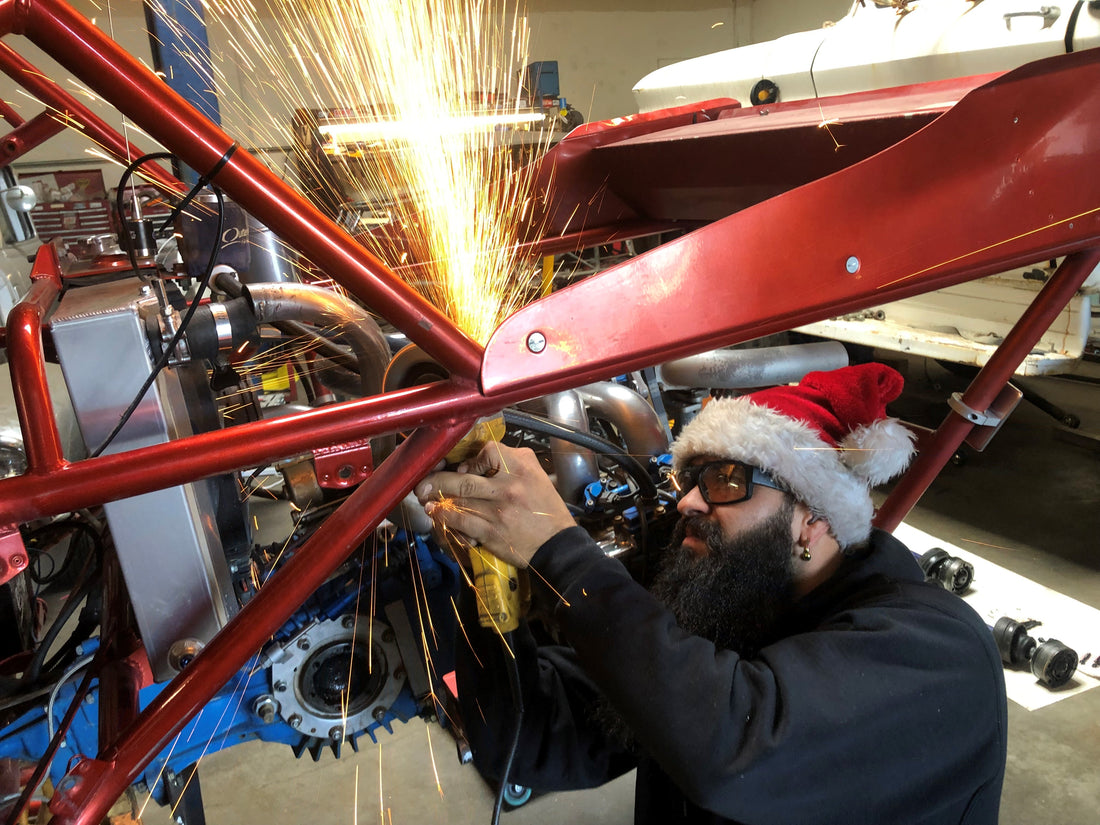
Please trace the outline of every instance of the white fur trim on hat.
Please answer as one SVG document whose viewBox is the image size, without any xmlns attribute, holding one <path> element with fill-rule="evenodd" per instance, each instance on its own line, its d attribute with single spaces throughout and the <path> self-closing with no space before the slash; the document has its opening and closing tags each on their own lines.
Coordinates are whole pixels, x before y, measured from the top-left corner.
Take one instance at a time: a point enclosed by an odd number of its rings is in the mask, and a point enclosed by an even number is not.
<svg viewBox="0 0 1100 825">
<path fill-rule="evenodd" d="M 842 449 L 841 460 L 872 488 L 884 483 L 900 474 L 908 465 L 913 455 L 915 434 L 897 419 L 889 418 L 879 420 L 865 427 L 858 427 L 847 435 L 840 444 Z"/>
<path fill-rule="evenodd" d="M 672 447 L 674 467 L 680 468 L 698 456 L 726 457 L 758 467 L 786 486 L 796 498 L 829 522 L 833 534 L 842 549 L 859 543 L 869 536 L 874 509 L 867 483 L 847 466 L 841 457 L 849 454 L 828 445 L 810 426 L 743 398 L 713 400 L 684 429 Z"/>
</svg>

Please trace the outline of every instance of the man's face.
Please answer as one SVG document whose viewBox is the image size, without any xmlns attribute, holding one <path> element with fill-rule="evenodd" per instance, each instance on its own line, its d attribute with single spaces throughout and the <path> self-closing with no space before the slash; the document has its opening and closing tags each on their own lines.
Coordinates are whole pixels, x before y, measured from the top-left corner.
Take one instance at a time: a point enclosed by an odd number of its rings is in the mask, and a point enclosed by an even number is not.
<svg viewBox="0 0 1100 825">
<path fill-rule="evenodd" d="M 679 513 L 689 522 L 683 541 L 683 549 L 700 556 L 709 552 L 701 536 L 697 535 L 696 527 L 704 523 L 717 525 L 728 540 L 744 532 L 751 530 L 775 513 L 777 509 L 789 496 L 777 490 L 757 484 L 753 486 L 750 498 L 733 504 L 709 505 L 697 486 L 682 491 L 677 506 Z M 722 456 L 704 455 L 687 462 L 693 467 L 724 460 Z"/>
<path fill-rule="evenodd" d="M 684 492 L 678 506 L 681 516 L 659 574 L 650 590 L 673 611 L 683 629 L 714 641 L 718 646 L 751 655 L 766 643 L 768 635 L 793 598 L 794 501 L 789 495 L 773 489 L 756 485 L 750 499 L 729 505 L 708 506 L 697 488 Z M 706 462 L 711 457 L 701 457 L 697 463 Z"/>
</svg>

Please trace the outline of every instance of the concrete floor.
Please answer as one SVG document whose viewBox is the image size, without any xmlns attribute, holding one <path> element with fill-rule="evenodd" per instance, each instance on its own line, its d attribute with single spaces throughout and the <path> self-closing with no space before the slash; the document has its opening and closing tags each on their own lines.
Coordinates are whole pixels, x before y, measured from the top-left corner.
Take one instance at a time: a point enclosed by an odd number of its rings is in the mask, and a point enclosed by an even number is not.
<svg viewBox="0 0 1100 825">
<path fill-rule="evenodd" d="M 1070 443 L 1052 420 L 1024 402 L 984 453 L 970 453 L 962 464 L 948 466 L 906 521 L 949 542 L 977 549 L 986 559 L 1100 609 L 1100 470 L 1096 445 Z M 378 745 L 343 759 L 295 760 L 287 747 L 258 744 L 240 746 L 207 758 L 200 769 L 209 825 L 306 825 L 357 823 L 435 823 L 484 825 L 491 819 L 492 795 L 472 767 L 458 764 L 450 738 L 436 726 L 429 729 L 442 795 L 435 785 L 427 726 L 415 720 Z M 1100 808 L 1100 690 L 1091 690 L 1030 713 L 1010 701 L 1008 766 L 1000 822 L 1004 825 L 1092 825 Z M 511 823 L 631 823 L 633 774 L 599 790 L 542 796 L 502 818 Z M 908 370 L 909 389 L 904 398 L 904 416 L 934 427 L 944 416 L 943 398 L 966 385 L 953 375 L 922 364 Z M 1100 386 L 1087 387 L 1062 379 L 1044 379 L 1032 385 L 1082 418 L 1081 432 L 1100 435 Z M 165 809 L 149 809 L 143 819 L 149 825 L 171 822 Z"/>
</svg>

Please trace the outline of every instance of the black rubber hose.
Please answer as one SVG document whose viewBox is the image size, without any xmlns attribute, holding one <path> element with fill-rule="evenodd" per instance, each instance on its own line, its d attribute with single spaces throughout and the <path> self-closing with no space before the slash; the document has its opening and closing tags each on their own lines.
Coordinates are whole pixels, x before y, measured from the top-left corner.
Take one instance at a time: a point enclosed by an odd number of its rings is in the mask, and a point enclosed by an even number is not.
<svg viewBox="0 0 1100 825">
<path fill-rule="evenodd" d="M 198 307 L 188 329 L 188 345 L 192 358 L 215 360 L 220 353 L 223 342 L 219 335 L 218 324 L 214 310 L 214 305 L 203 305 Z M 229 300 L 220 304 L 229 322 L 232 345 L 236 347 L 257 335 L 257 325 L 248 301 L 242 297 Z"/>
<path fill-rule="evenodd" d="M 505 660 L 508 664 L 507 670 L 514 708 L 514 729 L 509 749 L 500 778 L 500 784 L 495 801 L 491 825 L 498 825 L 503 806 L 505 792 L 509 783 L 509 776 L 518 748 L 524 713 L 524 707 L 518 662 L 515 653 L 515 635 L 513 630 L 502 634 L 502 643 L 505 647 Z"/>
<path fill-rule="evenodd" d="M 40 681 L 46 683 L 53 682 L 60 675 L 59 671 L 68 667 L 75 658 L 78 646 L 92 637 L 95 630 L 100 627 L 102 612 L 102 590 L 93 589 L 86 600 L 85 605 L 79 614 L 77 623 L 67 639 L 45 663 Z"/>
<path fill-rule="evenodd" d="M 1064 38 L 1064 44 L 1066 53 L 1072 53 L 1074 50 L 1074 43 L 1076 27 L 1078 19 L 1081 9 L 1084 4 L 1084 0 L 1080 0 L 1076 4 L 1069 17 Z M 1097 3 L 1090 3 L 1090 8 L 1096 8 Z"/>
<path fill-rule="evenodd" d="M 544 435 L 559 438 L 601 453 L 613 458 L 635 479 L 644 500 L 658 500 L 660 492 L 647 471 L 637 459 L 622 450 L 612 442 L 590 433 L 585 433 L 543 418 L 511 409 L 502 411 L 506 423 L 526 428 Z M 648 524 L 644 506 L 638 505 L 637 510 L 639 521 L 639 549 L 642 559 L 642 577 L 647 577 L 649 567 L 649 551 Z M 567 502 L 571 512 L 577 515 L 576 509 Z"/>
<path fill-rule="evenodd" d="M 7 697 L 17 694 L 25 685 L 22 678 L 0 675 L 0 696 Z"/>
<path fill-rule="evenodd" d="M 618 462 L 636 481 L 644 498 L 650 500 L 659 498 L 658 488 L 646 469 L 640 462 L 617 445 L 607 440 L 589 433 L 584 433 L 541 417 L 507 408 L 503 413 L 506 423 L 525 428 L 550 437 L 559 438 L 606 455 Z"/>
<path fill-rule="evenodd" d="M 50 659 L 44 664 L 43 669 L 45 677 L 43 681 L 51 681 L 55 673 L 59 676 L 58 671 L 64 669 L 70 664 L 78 646 L 92 637 L 92 633 L 100 626 L 99 618 L 93 620 L 79 620 L 72 633 L 66 641 Z"/>
</svg>

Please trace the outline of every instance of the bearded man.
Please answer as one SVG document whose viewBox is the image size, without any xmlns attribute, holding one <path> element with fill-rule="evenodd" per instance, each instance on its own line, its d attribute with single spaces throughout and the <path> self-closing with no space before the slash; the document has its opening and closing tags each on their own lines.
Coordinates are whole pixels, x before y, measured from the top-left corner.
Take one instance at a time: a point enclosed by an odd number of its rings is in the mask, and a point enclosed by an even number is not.
<svg viewBox="0 0 1100 825">
<path fill-rule="evenodd" d="M 910 433 L 884 410 L 901 392 L 902 376 L 883 365 L 871 364 L 807 375 L 800 384 L 712 402 L 685 427 L 673 447 L 681 519 L 660 575 L 647 591 L 576 525 L 532 452 L 490 445 L 458 472 L 432 474 L 416 490 L 432 517 L 517 567 L 530 567 L 533 592 L 552 618 L 560 644 L 539 646 L 521 626 L 515 649 L 526 712 L 509 781 L 546 791 L 598 786 L 636 766 L 635 823 L 960 823 L 991 825 L 997 821 L 1006 754 L 1006 704 L 1001 661 L 986 625 L 959 597 L 926 582 L 912 554 L 891 536 L 873 528 L 870 489 L 904 470 L 912 452 Z M 507 757 L 512 707 L 499 638 L 467 621 L 474 650 L 459 649 L 459 695 L 476 765 L 488 778 L 499 777 Z M 455 506 L 438 506 L 439 496 L 454 499 Z"/>
</svg>

